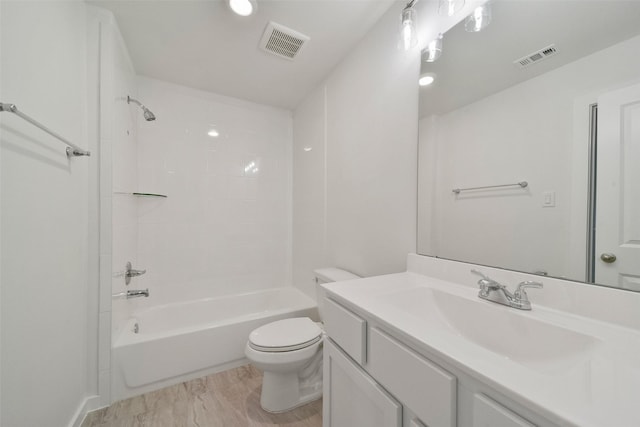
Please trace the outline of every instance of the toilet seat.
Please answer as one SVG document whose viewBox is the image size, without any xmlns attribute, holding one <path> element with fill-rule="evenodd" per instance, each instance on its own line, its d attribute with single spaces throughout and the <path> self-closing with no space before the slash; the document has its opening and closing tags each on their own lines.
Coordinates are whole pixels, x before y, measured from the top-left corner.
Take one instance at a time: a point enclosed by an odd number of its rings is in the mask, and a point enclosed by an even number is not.
<svg viewBox="0 0 640 427">
<path fill-rule="evenodd" d="M 255 350 L 266 352 L 287 352 L 302 349 L 310 346 L 318 342 L 322 339 L 322 330 L 317 324 L 307 317 L 302 318 L 293 318 L 276 321 L 260 327 L 254 330 L 249 337 L 249 346 Z"/>
</svg>

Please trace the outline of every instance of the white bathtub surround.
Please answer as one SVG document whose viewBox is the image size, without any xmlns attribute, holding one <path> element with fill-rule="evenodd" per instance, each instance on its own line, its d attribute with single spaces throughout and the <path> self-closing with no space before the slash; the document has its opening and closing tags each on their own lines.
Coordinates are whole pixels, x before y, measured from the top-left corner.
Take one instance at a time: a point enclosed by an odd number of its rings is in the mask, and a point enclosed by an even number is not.
<svg viewBox="0 0 640 427">
<path fill-rule="evenodd" d="M 126 115 L 114 118 L 120 136 L 113 150 L 113 245 L 113 292 L 149 288 L 149 298 L 121 299 L 113 302 L 114 348 L 113 401 L 179 381 L 244 363 L 242 349 L 249 332 L 264 322 L 253 317 L 262 310 L 276 310 L 263 315 L 268 320 L 310 313 L 312 301 L 298 294 L 279 289 L 290 284 L 291 114 L 287 111 L 145 78 L 137 77 L 135 91 L 128 92 L 154 112 L 156 121 L 145 121 L 138 106 L 124 104 Z M 146 274 L 134 278 L 126 289 L 122 272 L 128 259 L 135 269 L 147 269 Z M 175 353 L 176 343 L 203 347 L 175 361 L 169 355 Z M 151 347 L 167 358 L 161 365 L 145 362 Z M 132 192 L 163 194 L 168 197 L 135 197 Z M 139 323 L 141 334 L 132 334 L 133 323 Z M 194 333 L 195 325 L 202 325 L 208 332 Z M 151 329 L 171 331 L 150 335 Z M 240 306 L 253 301 L 264 306 Z M 128 124 L 135 124 L 135 131 L 129 131 Z M 275 309 L 268 304 L 281 304 Z"/>
<path fill-rule="evenodd" d="M 136 287 L 151 288 L 151 298 L 135 301 L 135 305 L 146 306 L 203 297 L 214 297 L 280 287 L 291 284 L 290 275 L 291 113 L 287 111 L 141 77 L 138 81 L 138 98 L 153 111 L 157 118 L 154 122 L 138 121 L 138 191 L 167 194 L 167 199 L 143 198 L 138 199 L 138 267 L 147 269 L 147 274 L 139 278 Z"/>
<path fill-rule="evenodd" d="M 123 273 L 128 260 L 137 266 L 137 240 L 138 228 L 137 201 L 132 197 L 121 194 L 137 189 L 137 147 L 136 126 L 139 111 L 125 102 L 127 95 L 136 93 L 135 71 L 115 19 L 111 13 L 99 8 L 92 8 L 92 14 L 96 22 L 95 49 L 100 55 L 100 154 L 100 216 L 101 226 L 100 255 L 101 271 L 99 367 L 101 378 L 110 378 L 111 374 L 111 350 L 112 336 L 116 335 L 124 320 L 131 316 L 131 306 L 123 299 L 112 299 L 112 295 L 135 287 L 126 287 Z M 101 385 L 101 398 L 103 405 L 111 403 L 110 379 L 107 385 Z"/>
<path fill-rule="evenodd" d="M 118 400 L 248 363 L 244 355 L 244 348 L 250 332 L 261 325 L 278 320 L 291 317 L 307 316 L 317 318 L 315 302 L 296 289 L 289 287 L 251 292 L 244 294 L 164 304 L 136 310 L 115 339 L 113 350 L 113 394 Z M 138 333 L 133 332 L 137 323 Z"/>
<path fill-rule="evenodd" d="M 640 424 L 635 392 L 640 385 L 638 356 L 640 349 L 640 295 L 636 293 L 421 256 L 408 255 L 408 272 L 364 279 L 341 286 L 331 284 L 325 285 L 331 297 L 371 319 L 372 353 L 364 366 L 372 376 L 387 384 L 397 398 L 407 387 L 394 381 L 380 369 L 383 360 L 374 347 L 383 348 L 389 334 L 407 347 L 436 363 L 448 375 L 458 378 L 458 400 L 450 402 L 453 418 L 464 424 L 480 416 L 471 402 L 489 396 L 537 425 L 601 426 L 605 425 L 630 426 Z M 518 282 L 530 280 L 542 281 L 545 287 L 528 292 L 534 308 L 530 311 L 523 311 L 478 299 L 477 277 L 468 271 L 475 268 L 513 289 Z M 414 403 L 409 405 L 412 412 L 441 416 Z"/>
</svg>

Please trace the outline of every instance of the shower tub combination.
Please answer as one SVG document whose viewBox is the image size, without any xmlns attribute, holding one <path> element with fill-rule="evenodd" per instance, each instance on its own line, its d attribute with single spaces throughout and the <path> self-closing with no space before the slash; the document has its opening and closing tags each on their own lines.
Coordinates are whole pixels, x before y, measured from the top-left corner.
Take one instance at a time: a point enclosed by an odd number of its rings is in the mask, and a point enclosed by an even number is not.
<svg viewBox="0 0 640 427">
<path fill-rule="evenodd" d="M 317 307 L 313 300 L 295 288 L 287 287 L 236 295 L 175 303 L 148 308 L 135 312 L 115 339 L 113 349 L 113 371 L 112 396 L 115 401 L 248 363 L 244 355 L 244 348 L 251 331 L 260 326 L 276 320 L 293 317 L 306 317 L 317 318 Z"/>
</svg>

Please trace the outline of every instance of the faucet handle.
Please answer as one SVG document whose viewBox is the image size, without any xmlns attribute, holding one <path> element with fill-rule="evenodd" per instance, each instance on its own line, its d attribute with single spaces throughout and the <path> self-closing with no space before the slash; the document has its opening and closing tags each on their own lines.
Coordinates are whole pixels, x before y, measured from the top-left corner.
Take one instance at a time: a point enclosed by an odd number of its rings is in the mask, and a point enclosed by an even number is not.
<svg viewBox="0 0 640 427">
<path fill-rule="evenodd" d="M 479 296 L 482 298 L 487 298 L 492 291 L 503 290 L 501 291 L 506 292 L 506 287 L 487 276 L 478 270 L 472 269 L 470 273 L 476 274 L 482 277 L 477 283 L 480 287 Z"/>
<path fill-rule="evenodd" d="M 518 284 L 514 296 L 517 300 L 528 301 L 528 297 L 525 288 L 543 288 L 543 284 L 539 282 L 533 281 L 525 281 Z"/>
<path fill-rule="evenodd" d="M 125 272 L 125 275 L 128 277 L 135 277 L 140 276 L 146 273 L 146 269 L 144 270 L 140 270 L 130 269 Z"/>
<path fill-rule="evenodd" d="M 493 280 L 480 271 L 475 269 L 471 269 L 470 271 L 473 275 L 474 274 L 481 276 L 483 279 L 488 280 Z"/>
<path fill-rule="evenodd" d="M 124 278 L 125 276 L 125 283 L 127 286 L 131 282 L 131 278 L 134 277 L 140 276 L 146 273 L 146 270 L 136 270 L 132 268 L 132 266 L 131 262 L 127 262 L 125 269 Z"/>
<path fill-rule="evenodd" d="M 471 273 L 478 275 L 482 277 L 478 282 L 482 290 L 491 289 L 504 289 L 505 286 L 492 279 L 481 272 L 475 269 L 471 269 Z"/>
</svg>

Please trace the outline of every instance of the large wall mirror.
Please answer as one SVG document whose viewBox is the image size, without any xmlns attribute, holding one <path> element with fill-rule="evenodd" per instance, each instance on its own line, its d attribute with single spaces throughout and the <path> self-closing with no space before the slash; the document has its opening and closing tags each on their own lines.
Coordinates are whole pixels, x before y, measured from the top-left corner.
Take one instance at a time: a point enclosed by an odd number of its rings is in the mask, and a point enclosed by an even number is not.
<svg viewBox="0 0 640 427">
<path fill-rule="evenodd" d="M 491 24 L 479 32 L 466 32 L 463 21 L 444 34 L 442 55 L 436 62 L 422 62 L 421 73 L 434 76 L 434 83 L 420 89 L 418 248 L 420 254 L 640 291 L 640 1 L 493 0 Z"/>
</svg>

